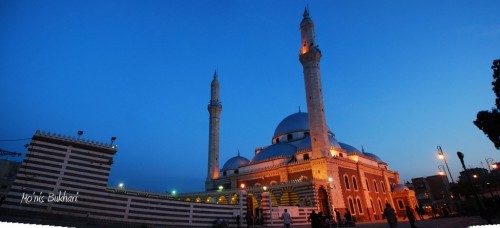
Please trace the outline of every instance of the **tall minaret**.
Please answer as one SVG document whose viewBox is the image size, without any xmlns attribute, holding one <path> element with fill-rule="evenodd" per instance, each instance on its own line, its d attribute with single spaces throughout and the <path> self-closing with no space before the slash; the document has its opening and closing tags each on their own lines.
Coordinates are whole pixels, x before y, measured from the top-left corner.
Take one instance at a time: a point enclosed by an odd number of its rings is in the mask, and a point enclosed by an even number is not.
<svg viewBox="0 0 500 228">
<path fill-rule="evenodd" d="M 208 173 L 206 181 L 206 190 L 211 190 L 215 188 L 213 180 L 218 178 L 219 174 L 219 135 L 220 115 L 222 110 L 222 106 L 219 97 L 219 83 L 217 79 L 217 74 L 218 73 L 214 72 L 214 77 L 211 84 L 211 98 L 208 107 L 209 115 L 209 139 L 208 162 Z"/>
<path fill-rule="evenodd" d="M 312 159 L 328 156 L 330 156 L 329 150 L 330 146 L 328 138 L 328 129 L 326 124 L 322 91 L 320 71 L 319 63 L 322 55 L 315 40 L 314 24 L 309 15 L 308 9 L 306 8 L 303 15 L 303 19 L 300 25 L 301 33 L 301 46 L 299 58 L 303 68 L 308 114 L 312 149 Z"/>
</svg>

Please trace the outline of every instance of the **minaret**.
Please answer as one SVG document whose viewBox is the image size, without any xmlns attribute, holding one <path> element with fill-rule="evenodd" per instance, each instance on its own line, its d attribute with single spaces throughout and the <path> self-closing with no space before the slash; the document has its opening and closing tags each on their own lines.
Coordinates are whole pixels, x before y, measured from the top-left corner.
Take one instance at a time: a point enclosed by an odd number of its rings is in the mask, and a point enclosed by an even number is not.
<svg viewBox="0 0 500 228">
<path fill-rule="evenodd" d="M 309 15 L 308 9 L 306 8 L 303 15 L 303 19 L 300 25 L 301 33 L 301 45 L 299 59 L 303 67 L 304 78 L 308 113 L 312 150 L 312 159 L 317 158 L 330 156 L 329 150 L 330 146 L 328 138 L 328 129 L 326 124 L 322 91 L 320 71 L 319 63 L 322 55 L 315 40 L 314 24 Z"/>
<path fill-rule="evenodd" d="M 218 178 L 219 174 L 219 138 L 220 115 L 222 110 L 222 106 L 219 97 L 219 83 L 217 79 L 217 74 L 218 73 L 214 72 L 214 77 L 211 84 L 211 98 L 209 102 L 208 108 L 209 114 L 209 139 L 208 162 L 208 173 L 206 181 L 206 190 L 211 190 L 215 188 L 213 180 Z"/>
</svg>

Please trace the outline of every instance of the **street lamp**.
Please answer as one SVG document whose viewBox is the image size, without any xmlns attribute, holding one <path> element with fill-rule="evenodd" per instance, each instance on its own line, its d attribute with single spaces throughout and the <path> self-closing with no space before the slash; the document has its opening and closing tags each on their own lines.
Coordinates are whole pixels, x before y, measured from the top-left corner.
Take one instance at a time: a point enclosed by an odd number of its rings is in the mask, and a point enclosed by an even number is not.
<svg viewBox="0 0 500 228">
<path fill-rule="evenodd" d="M 445 171 L 444 173 L 444 165 L 438 165 L 439 173 L 439 175 L 447 175 Z"/>
<path fill-rule="evenodd" d="M 121 188 L 125 187 L 124 186 L 124 184 L 123 183 L 119 183 L 118 187 Z"/>
<path fill-rule="evenodd" d="M 438 151 L 439 149 L 438 156 L 439 158 L 443 160 L 444 160 L 446 167 L 448 171 L 448 175 L 449 174 L 453 184 L 454 182 L 452 175 L 450 171 L 447 163 L 446 158 L 441 148 L 441 146 L 437 146 Z"/>
</svg>

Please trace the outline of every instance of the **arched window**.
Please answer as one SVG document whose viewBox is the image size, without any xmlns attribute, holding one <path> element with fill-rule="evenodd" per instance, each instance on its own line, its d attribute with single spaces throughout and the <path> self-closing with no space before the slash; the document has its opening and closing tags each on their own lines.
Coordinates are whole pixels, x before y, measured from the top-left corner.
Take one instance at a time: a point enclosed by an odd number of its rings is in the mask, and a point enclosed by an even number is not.
<svg viewBox="0 0 500 228">
<path fill-rule="evenodd" d="M 359 214 L 363 214 L 362 204 L 361 203 L 360 198 L 357 198 L 356 200 L 358 208 Z"/>
<path fill-rule="evenodd" d="M 380 199 L 378 199 L 378 203 L 380 210 L 380 211 L 382 214 L 384 210 Z"/>
<path fill-rule="evenodd" d="M 276 138 L 276 143 L 277 145 L 280 141 L 279 138 Z"/>
<path fill-rule="evenodd" d="M 375 192 L 379 193 L 378 192 L 378 189 L 376 181 L 375 180 L 373 181 Z"/>
<path fill-rule="evenodd" d="M 397 201 L 399 209 L 401 210 L 405 209 L 404 204 L 402 200 L 399 200 Z"/>
<path fill-rule="evenodd" d="M 369 183 L 367 179 L 365 181 L 366 183 L 367 191 L 370 191 Z"/>
<path fill-rule="evenodd" d="M 346 189 L 350 189 L 349 180 L 347 175 L 344 175 L 344 178 Z"/>
<path fill-rule="evenodd" d="M 351 213 L 352 214 L 354 215 L 355 214 L 355 210 L 352 198 L 349 198 L 349 201 L 348 199 Z"/>
<path fill-rule="evenodd" d="M 287 140 L 290 141 L 293 139 L 293 135 L 292 134 L 288 134 L 287 136 Z"/>
<path fill-rule="evenodd" d="M 370 197 L 370 202 L 372 209 L 372 211 L 375 215 L 376 213 L 376 212 L 373 201 Z"/>
<path fill-rule="evenodd" d="M 358 188 L 357 181 L 355 176 L 352 176 L 353 186 L 354 190 L 358 190 Z"/>
<path fill-rule="evenodd" d="M 307 154 L 303 154 L 303 160 L 305 161 L 309 160 L 309 154 L 305 153 Z"/>
<path fill-rule="evenodd" d="M 381 182 L 381 185 L 383 193 L 386 193 L 385 185 L 384 182 Z"/>
</svg>

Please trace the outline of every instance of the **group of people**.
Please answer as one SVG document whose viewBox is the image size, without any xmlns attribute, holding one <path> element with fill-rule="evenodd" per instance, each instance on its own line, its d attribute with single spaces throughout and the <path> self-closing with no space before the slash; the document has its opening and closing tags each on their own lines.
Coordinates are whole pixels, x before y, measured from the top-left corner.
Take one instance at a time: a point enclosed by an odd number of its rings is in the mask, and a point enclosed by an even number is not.
<svg viewBox="0 0 500 228">
<path fill-rule="evenodd" d="M 394 209 L 392 207 L 389 203 L 387 203 L 383 213 L 383 217 L 386 218 L 388 223 L 391 228 L 397 227 L 397 216 Z M 409 221 L 410 225 L 411 228 L 418 228 L 415 224 L 416 221 L 415 212 L 410 206 L 406 206 L 405 209 L 405 217 L 407 217 Z M 418 214 L 421 221 L 424 220 L 424 219 L 421 213 L 416 213 Z"/>
<path fill-rule="evenodd" d="M 333 217 L 332 215 L 328 214 L 324 216 L 322 212 L 315 213 L 314 209 L 306 221 L 311 222 L 311 227 L 315 228 L 324 227 L 330 227 L 330 225 L 337 226 L 335 225 L 350 226 L 354 226 L 355 224 L 353 220 L 353 218 L 350 212 L 348 210 L 344 215 L 345 220 L 342 220 L 341 215 L 341 214 L 338 210 L 334 210 L 335 216 Z"/>
<path fill-rule="evenodd" d="M 354 222 L 351 214 L 348 209 L 344 215 L 345 220 L 342 220 L 339 210 L 335 210 L 335 219 L 330 215 L 323 216 L 322 212 L 316 213 L 314 209 L 306 221 L 311 222 L 311 227 L 314 228 L 326 227 L 330 227 L 330 224 L 340 224 L 344 226 L 354 226 Z M 392 228 L 397 227 L 397 216 L 395 211 L 392 207 L 391 204 L 387 203 L 383 213 L 383 218 L 387 219 L 388 224 Z M 415 212 L 410 206 L 406 206 L 405 211 L 405 217 L 407 217 L 409 221 L 411 228 L 418 228 L 415 224 L 416 220 Z M 286 208 L 280 218 L 283 222 L 285 228 L 289 228 L 293 222 L 291 215 L 288 212 Z M 423 220 L 423 216 L 419 213 L 418 213 L 420 220 Z"/>
</svg>

